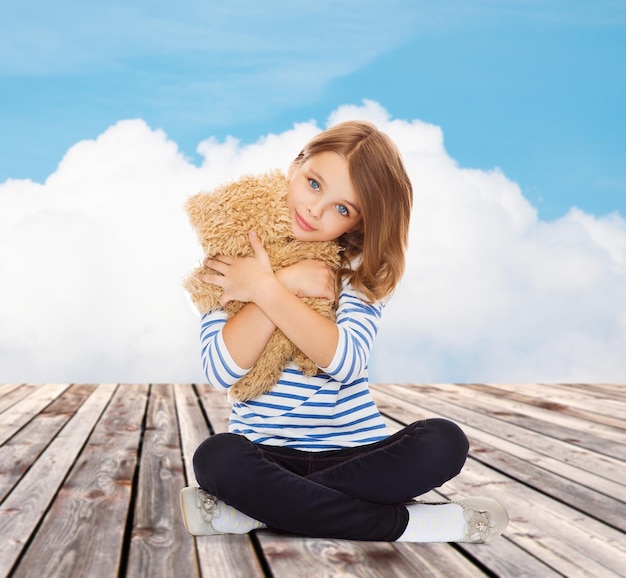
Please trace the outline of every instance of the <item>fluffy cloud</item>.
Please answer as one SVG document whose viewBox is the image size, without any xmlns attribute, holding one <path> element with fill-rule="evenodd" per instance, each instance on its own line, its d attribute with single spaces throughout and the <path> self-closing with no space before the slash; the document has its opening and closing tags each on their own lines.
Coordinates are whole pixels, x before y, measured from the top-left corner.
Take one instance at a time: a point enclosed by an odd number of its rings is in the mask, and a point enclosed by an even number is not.
<svg viewBox="0 0 626 578">
<path fill-rule="evenodd" d="M 277 167 L 284 169 L 306 141 L 321 128 L 310 122 L 244 146 L 234 139 L 202 141 L 197 149 L 203 160 L 199 167 L 188 161 L 162 131 L 151 130 L 141 119 L 118 122 L 94 141 L 79 142 L 68 151 L 55 173 L 43 184 L 13 180 L 0 184 L 0 259 L 2 274 L 0 308 L 0 381 L 184 382 L 201 380 L 197 339 L 197 318 L 179 285 L 201 254 L 182 208 L 189 195 L 246 172 L 258 172 Z M 446 153 L 440 128 L 417 121 L 393 120 L 379 104 L 365 101 L 362 106 L 342 106 L 331 115 L 328 125 L 353 117 L 373 120 L 399 144 L 416 192 L 407 274 L 387 309 L 372 363 L 373 381 L 620 381 L 626 374 L 626 224 L 619 214 L 594 217 L 574 208 L 557 221 L 542 222 L 517 185 L 496 169 L 488 172 L 459 167 Z"/>
</svg>

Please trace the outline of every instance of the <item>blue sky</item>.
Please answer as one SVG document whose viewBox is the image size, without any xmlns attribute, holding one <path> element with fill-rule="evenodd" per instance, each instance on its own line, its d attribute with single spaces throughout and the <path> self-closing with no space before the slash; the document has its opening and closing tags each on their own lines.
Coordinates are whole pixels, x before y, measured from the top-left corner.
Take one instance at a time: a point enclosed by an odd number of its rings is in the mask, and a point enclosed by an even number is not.
<svg viewBox="0 0 626 578">
<path fill-rule="evenodd" d="M 373 99 L 398 118 L 419 119 L 442 127 L 447 151 L 462 166 L 487 169 L 497 166 L 517 183 L 545 220 L 561 216 L 573 205 L 598 216 L 615 210 L 626 215 L 626 3 L 609 0 L 569 1 L 512 0 L 378 1 L 255 2 L 248 0 L 217 2 L 184 0 L 178 3 L 139 0 L 106 2 L 25 0 L 0 6 L 0 183 L 9 178 L 27 178 L 43 182 L 74 143 L 95 137 L 120 119 L 143 118 L 152 128 L 162 128 L 190 158 L 195 159 L 197 143 L 212 136 L 222 139 L 231 134 L 246 143 L 312 119 L 322 123 L 337 106 Z"/>
</svg>

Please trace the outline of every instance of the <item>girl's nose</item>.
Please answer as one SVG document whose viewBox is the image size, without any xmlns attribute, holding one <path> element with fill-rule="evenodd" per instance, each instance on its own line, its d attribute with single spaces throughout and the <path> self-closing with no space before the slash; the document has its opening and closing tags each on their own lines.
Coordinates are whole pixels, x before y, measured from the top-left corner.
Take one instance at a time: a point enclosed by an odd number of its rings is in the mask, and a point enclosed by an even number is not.
<svg viewBox="0 0 626 578">
<path fill-rule="evenodd" d="M 321 215 L 322 209 L 320 205 L 316 203 L 314 204 L 310 204 L 308 207 L 308 212 L 311 217 L 317 219 L 319 219 Z"/>
</svg>

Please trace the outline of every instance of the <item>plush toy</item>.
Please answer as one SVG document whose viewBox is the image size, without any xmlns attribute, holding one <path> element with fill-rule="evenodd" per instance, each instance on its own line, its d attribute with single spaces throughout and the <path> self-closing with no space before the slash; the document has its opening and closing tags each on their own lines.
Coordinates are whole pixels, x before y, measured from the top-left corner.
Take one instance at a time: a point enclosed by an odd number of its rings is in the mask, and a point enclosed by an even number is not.
<svg viewBox="0 0 626 578">
<path fill-rule="evenodd" d="M 335 241 L 323 242 L 306 242 L 295 240 L 292 233 L 290 217 L 286 201 L 288 181 L 282 172 L 275 171 L 257 176 L 246 176 L 237 181 L 223 185 L 211 192 L 196 194 L 189 199 L 186 206 L 189 218 L 203 249 L 205 257 L 211 257 L 219 254 L 233 256 L 252 256 L 253 252 L 248 239 L 248 231 L 255 230 L 258 234 L 275 271 L 305 259 L 321 260 L 336 268 L 340 262 L 340 247 Z M 288 340 L 280 330 L 276 329 L 263 352 L 250 372 L 230 388 L 229 395 L 234 401 L 247 401 L 270 391 L 277 381 L 284 368 L 292 359 L 305 374 L 314 375 L 317 371 L 316 365 Z M 199 265 L 183 283 L 198 311 L 204 313 L 220 307 L 219 300 L 223 291 L 219 286 L 203 283 L 194 276 L 198 273 L 216 273 L 211 269 Z M 329 319 L 335 319 L 335 306 L 330 300 L 319 298 L 303 298 L 304 302 Z M 224 308 L 228 316 L 232 316 L 244 306 L 243 302 L 231 301 Z"/>
</svg>

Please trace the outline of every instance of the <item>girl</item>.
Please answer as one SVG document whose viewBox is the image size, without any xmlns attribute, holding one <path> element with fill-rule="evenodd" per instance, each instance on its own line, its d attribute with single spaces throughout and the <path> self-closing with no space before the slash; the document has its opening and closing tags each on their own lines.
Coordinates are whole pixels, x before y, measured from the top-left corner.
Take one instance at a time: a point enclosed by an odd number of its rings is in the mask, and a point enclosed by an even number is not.
<svg viewBox="0 0 626 578">
<path fill-rule="evenodd" d="M 292 220 L 293 238 L 305 241 L 338 240 L 343 249 L 343 264 L 338 272 L 317 261 L 305 261 L 274 273 L 258 236 L 252 231 L 249 238 L 255 256 L 248 258 L 218 256 L 205 263 L 220 274 L 200 276 L 202 281 L 223 287 L 222 305 L 234 299 L 247 304 L 229 320 L 220 309 L 204 315 L 201 324 L 202 360 L 207 379 L 215 388 L 227 390 L 253 366 L 276 326 L 319 367 L 318 375 L 306 377 L 293 365 L 286 368 L 272 391 L 246 403 L 233 402 L 228 433 L 214 435 L 203 442 L 194 453 L 194 470 L 199 486 L 181 490 L 181 507 L 186 528 L 193 535 L 244 533 L 263 527 L 313 537 L 360 540 L 486 542 L 503 531 L 509 519 L 500 503 L 486 498 L 470 498 L 457 503 L 417 503 L 411 499 L 439 486 L 459 473 L 468 453 L 468 441 L 458 426 L 444 419 L 421 420 L 390 436 L 369 392 L 367 377 L 368 358 L 384 306 L 403 274 L 412 200 L 412 188 L 398 150 L 389 138 L 369 122 L 347 122 L 332 127 L 311 140 L 289 168 L 287 202 Z M 340 284 L 335 323 L 322 317 L 298 299 L 302 296 L 335 299 L 338 279 Z"/>
</svg>

